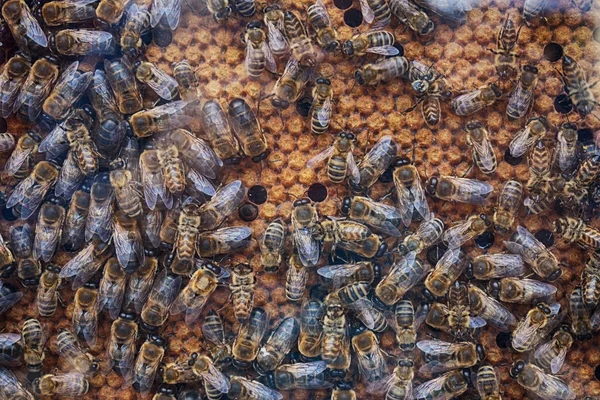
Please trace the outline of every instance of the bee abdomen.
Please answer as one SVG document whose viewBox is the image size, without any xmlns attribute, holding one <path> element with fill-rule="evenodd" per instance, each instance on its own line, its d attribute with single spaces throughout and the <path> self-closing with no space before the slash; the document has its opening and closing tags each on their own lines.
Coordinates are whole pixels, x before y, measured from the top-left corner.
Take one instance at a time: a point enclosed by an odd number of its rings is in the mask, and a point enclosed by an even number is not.
<svg viewBox="0 0 600 400">
<path fill-rule="evenodd" d="M 342 183 L 346 176 L 347 165 L 346 164 L 346 159 L 343 157 L 338 155 L 336 156 L 332 156 L 328 164 L 327 170 L 329 179 L 334 183 Z"/>
<path fill-rule="evenodd" d="M 373 10 L 374 15 L 375 19 L 379 25 L 388 25 L 391 21 L 391 11 L 389 6 L 386 0 L 368 0 L 369 7 Z"/>
<path fill-rule="evenodd" d="M 259 48 L 254 48 L 249 56 L 250 58 L 248 61 L 248 74 L 252 77 L 257 78 L 261 76 L 264 71 L 265 67 L 265 58 L 263 50 Z"/>
</svg>

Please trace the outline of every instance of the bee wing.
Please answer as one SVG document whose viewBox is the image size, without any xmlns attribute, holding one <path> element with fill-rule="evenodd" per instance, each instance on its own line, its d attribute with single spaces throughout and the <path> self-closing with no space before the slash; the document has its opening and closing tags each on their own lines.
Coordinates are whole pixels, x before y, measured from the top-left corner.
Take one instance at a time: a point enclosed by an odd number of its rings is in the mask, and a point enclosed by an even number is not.
<svg viewBox="0 0 600 400">
<path fill-rule="evenodd" d="M 67 134 L 62 124 L 57 124 L 55 128 L 41 141 L 38 148 L 38 152 L 42 152 L 46 153 L 46 160 L 52 160 L 61 157 L 69 148 L 69 143 L 67 139 Z"/>
<path fill-rule="evenodd" d="M 335 149 L 334 146 L 331 146 L 326 149 L 322 151 L 308 161 L 307 166 L 308 168 L 312 168 L 324 161 L 324 160 L 329 159 L 334 152 Z"/>
<path fill-rule="evenodd" d="M 494 151 L 490 142 L 488 138 L 484 137 L 481 142 L 475 141 L 471 141 L 474 150 L 479 156 L 480 161 L 485 168 L 489 170 L 493 170 L 495 157 Z"/>
<path fill-rule="evenodd" d="M 283 395 L 280 393 L 264 385 L 259 382 L 253 380 L 249 380 L 238 376 L 236 376 L 231 379 L 236 379 L 246 390 L 250 398 L 254 397 L 255 398 L 263 400 L 279 400 L 283 399 Z"/>
<path fill-rule="evenodd" d="M 521 156 L 526 153 L 528 149 L 532 146 L 537 139 L 533 134 L 532 136 L 530 127 L 526 127 L 519 131 L 510 143 L 509 146 L 510 153 L 513 157 L 517 157 Z"/>
<path fill-rule="evenodd" d="M 268 44 L 273 53 L 284 54 L 287 50 L 288 44 L 287 40 L 279 27 L 274 24 L 273 21 L 268 21 L 266 25 L 267 27 Z"/>
<path fill-rule="evenodd" d="M 317 273 L 325 278 L 331 279 L 333 282 L 333 287 L 336 289 L 340 288 L 342 283 L 344 282 L 344 278 L 351 276 L 351 275 L 362 266 L 359 264 L 339 264 L 337 265 L 329 265 L 322 267 L 317 270 Z"/>
<path fill-rule="evenodd" d="M 13 107 L 17 99 L 19 94 L 19 90 L 23 83 L 25 78 L 21 79 L 22 80 L 8 79 L 6 77 L 3 73 L 0 77 L 0 116 L 3 118 L 8 118 L 13 111 Z"/>
<path fill-rule="evenodd" d="M 546 400 L 574 400 L 576 397 L 567 384 L 559 378 L 549 374 L 546 374 L 540 370 L 535 372 L 539 375 L 538 380 L 543 383 L 535 393 L 538 396 Z"/>
<path fill-rule="evenodd" d="M 14 333 L 0 333 L 0 345 L 3 349 L 13 345 L 21 339 L 21 335 Z M 0 364 L 7 366 L 19 366 L 20 362 L 19 357 L 14 357 L 7 353 L 2 352 L 4 353 L 0 353 Z"/>
<path fill-rule="evenodd" d="M 493 191 L 494 187 L 486 182 L 472 179 L 453 177 L 448 177 L 456 186 L 458 190 L 456 196 L 458 201 L 464 202 L 477 205 L 483 205 L 487 204 L 487 196 Z"/>
<path fill-rule="evenodd" d="M 164 16 L 166 22 L 171 30 L 175 30 L 179 23 L 181 11 L 181 0 L 153 0 L 151 9 L 150 18 L 150 22 L 152 27 L 157 26 Z"/>
<path fill-rule="evenodd" d="M 537 333 L 539 329 L 539 325 L 535 324 L 532 324 L 528 317 L 526 317 L 526 320 L 519 323 L 515 329 L 512 334 L 512 342 L 513 348 L 522 348 L 525 344 L 529 342 L 533 336 Z"/>
<path fill-rule="evenodd" d="M 473 222 L 472 218 L 468 220 L 449 228 L 444 232 L 443 237 L 443 241 L 447 244 L 449 249 L 457 249 L 462 246 L 465 242 L 472 238 L 473 234 L 470 232 L 470 228 Z"/>
<path fill-rule="evenodd" d="M 118 111 L 118 106 L 116 100 L 112 91 L 108 83 L 108 79 L 104 71 L 100 69 L 97 69 L 94 74 L 93 78 L 93 82 L 90 90 L 94 91 L 96 95 L 102 99 L 102 104 L 111 110 Z"/>
<path fill-rule="evenodd" d="M 403 182 L 402 182 L 397 178 L 397 174 L 393 174 L 393 178 L 395 186 L 397 197 L 397 202 L 402 221 L 405 226 L 409 226 L 412 222 L 413 208 L 413 204 L 411 196 L 411 193 L 408 188 L 405 187 Z"/>
<path fill-rule="evenodd" d="M 439 340 L 423 340 L 417 342 L 416 345 L 420 350 L 427 354 L 439 355 L 440 353 L 445 354 L 452 354 L 458 349 L 460 345 L 455 343 L 450 343 Z"/>
<path fill-rule="evenodd" d="M 23 163 L 27 161 L 31 154 L 35 151 L 35 147 L 31 147 L 27 149 L 24 149 L 20 146 L 16 146 L 12 152 L 4 166 L 4 170 L 8 175 L 13 176 L 23 165 Z"/>
<path fill-rule="evenodd" d="M 449 392 L 444 389 L 444 385 L 446 381 L 446 374 L 438 377 L 431 380 L 425 382 L 414 388 L 412 398 L 417 399 L 427 399 L 435 397 L 436 400 L 449 400 L 455 397 L 455 394 Z"/>
<path fill-rule="evenodd" d="M 346 161 L 348 168 L 348 172 L 350 179 L 354 182 L 360 181 L 360 172 L 354 158 L 352 151 L 349 151 L 347 155 Z"/>
<path fill-rule="evenodd" d="M 496 271 L 500 270 L 502 272 L 496 277 L 500 278 L 507 277 L 512 277 L 521 276 L 525 274 L 525 265 L 523 260 L 520 255 L 515 254 L 499 253 L 500 254 L 485 255 L 479 257 L 486 259 L 490 262 L 496 266 Z"/>
<path fill-rule="evenodd" d="M 208 143 L 202 139 L 197 137 L 186 130 L 179 130 L 178 133 L 185 135 L 188 139 L 189 147 L 179 149 L 187 165 L 198 172 L 211 179 L 216 178 L 217 168 L 224 165 Z"/>
<path fill-rule="evenodd" d="M 21 18 L 20 22 L 26 31 L 26 35 L 33 41 L 37 44 L 42 47 L 47 47 L 48 43 L 47 38 L 39 23 L 31 13 L 28 8 L 21 6 Z"/>
<path fill-rule="evenodd" d="M 314 6 L 322 9 L 321 14 L 325 21 L 326 21 L 325 24 L 327 25 L 331 25 L 330 18 L 328 14 L 326 6 L 323 0 L 316 0 L 315 4 Z"/>
<path fill-rule="evenodd" d="M 170 89 L 170 85 L 165 84 L 165 82 L 171 82 L 178 86 L 176 81 L 169 75 L 164 71 L 153 64 L 148 65 L 156 79 L 151 79 L 144 82 L 149 87 L 154 91 L 162 98 L 166 100 L 174 100 Z"/>
<path fill-rule="evenodd" d="M 482 290 L 476 287 L 472 286 L 468 289 L 472 292 L 473 290 L 484 304 L 483 311 L 484 312 L 477 316 L 483 319 L 492 326 L 502 331 L 507 332 L 518 323 L 516 318 L 506 307 L 496 300 L 488 295 Z"/>
<path fill-rule="evenodd" d="M 393 46 L 388 45 L 384 46 L 370 47 L 367 51 L 368 53 L 377 54 L 383 56 L 395 56 L 399 54 L 399 50 Z"/>
<path fill-rule="evenodd" d="M 232 227 L 222 228 L 207 234 L 219 242 L 228 243 L 231 253 L 239 250 L 243 248 L 249 244 L 249 239 L 252 234 L 252 230 L 247 227 L 236 226 Z"/>
<path fill-rule="evenodd" d="M 373 11 L 370 7 L 367 1 L 368 0 L 359 0 L 359 2 L 364 21 L 368 24 L 371 24 L 373 21 L 375 16 Z"/>
<path fill-rule="evenodd" d="M 22 385 L 12 371 L 0 365 L 0 395 L 6 398 L 13 398 L 17 395 L 24 400 L 35 400 L 35 397 L 26 389 Z"/>
<path fill-rule="evenodd" d="M 374 213 L 381 215 L 384 219 L 384 222 L 376 227 L 380 231 L 388 235 L 396 237 L 400 237 L 402 234 L 392 222 L 401 220 L 401 215 L 397 208 L 386 204 L 374 202 L 370 202 L 371 207 Z"/>
<path fill-rule="evenodd" d="M 373 310 L 375 309 L 371 301 L 363 297 L 356 301 L 347 305 L 347 308 L 353 311 L 358 319 L 369 329 L 371 330 L 376 327 L 376 322 Z"/>
<path fill-rule="evenodd" d="M 171 309 L 171 314 L 177 314 L 185 311 L 185 321 L 187 325 L 192 325 L 200 315 L 206 304 L 210 294 L 201 296 L 195 298 L 193 306 L 189 307 L 178 301 L 180 300 L 176 300 Z"/>
<path fill-rule="evenodd" d="M 32 176 L 30 175 L 18 184 L 15 188 L 13 192 L 7 201 L 6 208 L 10 208 L 22 201 L 27 190 L 28 190 L 33 186 L 35 182 Z"/>
<path fill-rule="evenodd" d="M 209 208 L 213 207 L 221 212 L 226 217 L 232 214 L 242 202 L 246 194 L 246 190 L 241 181 L 239 180 L 235 180 L 217 190 L 215 194 L 207 205 Z"/>
<path fill-rule="evenodd" d="M 329 95 L 324 101 L 321 107 L 317 108 L 316 113 L 316 117 L 319 122 L 322 126 L 326 126 L 330 123 L 332 111 L 332 99 Z"/>
<path fill-rule="evenodd" d="M 147 205 L 151 210 L 155 209 L 159 197 L 163 198 L 167 196 L 162 171 L 158 166 L 158 159 L 155 150 L 150 150 L 150 153 L 144 152 L 140 158 L 140 166 L 143 191 L 145 200 Z M 148 161 L 155 163 L 156 167 L 148 165 Z"/>
<path fill-rule="evenodd" d="M 320 247 L 318 242 L 312 236 L 311 232 L 307 229 L 295 229 L 292 233 L 293 242 L 301 262 L 305 267 L 311 267 L 317 264 L 320 257 Z"/>
<path fill-rule="evenodd" d="M 274 57 L 269 46 L 266 42 L 266 41 L 262 43 L 262 50 L 265 57 L 265 65 L 267 70 L 273 73 L 277 73 L 277 65 Z"/>
<path fill-rule="evenodd" d="M 66 198 L 70 198 L 81 183 L 85 179 L 85 175 L 79 167 L 73 151 L 69 151 L 68 155 L 60 171 L 58 180 L 57 180 L 54 191 L 56 196 L 60 196 Z"/>
<path fill-rule="evenodd" d="M 215 389 L 222 393 L 228 393 L 231 386 L 230 385 L 229 381 L 225 375 L 213 365 L 210 364 L 206 373 L 202 374 L 202 376 L 206 382 L 210 383 Z"/>
<path fill-rule="evenodd" d="M 568 352 L 568 348 L 564 347 L 563 347 L 556 356 L 552 359 L 551 364 L 551 370 L 552 374 L 558 374 L 564 363 L 566 356 Z"/>
<path fill-rule="evenodd" d="M 413 204 L 414 208 L 421 216 L 424 220 L 428 220 L 433 217 L 431 214 L 425 194 L 418 172 L 416 172 L 415 176 L 416 178 L 413 182 L 412 186 L 410 187 L 411 193 L 413 197 Z"/>
<path fill-rule="evenodd" d="M 314 361 L 314 362 L 291 364 L 281 365 L 278 369 L 294 376 L 308 376 L 312 378 L 308 382 L 308 389 L 312 388 L 319 389 L 332 387 L 334 385 L 321 379 L 316 379 L 316 376 L 326 370 L 327 366 L 325 361 Z"/>
<path fill-rule="evenodd" d="M 59 276 L 62 278 L 69 278 L 78 274 L 83 266 L 93 261 L 93 257 L 94 243 L 89 243 L 85 248 L 80 251 L 69 261 L 62 267 Z"/>
<path fill-rule="evenodd" d="M 102 290 L 102 285 L 100 288 L 99 294 L 98 311 L 102 310 L 102 308 L 106 307 L 108 311 L 110 316 L 114 321 L 118 316 L 121 310 L 121 307 L 125 293 L 127 280 L 123 279 L 118 282 L 116 286 L 113 285 L 111 288 L 111 293 L 107 293 Z"/>
<path fill-rule="evenodd" d="M 144 261 L 144 250 L 139 231 L 132 235 L 130 231 L 121 227 L 119 223 L 114 223 L 113 241 L 115 249 L 115 253 L 120 265 L 121 265 L 124 269 L 133 258 L 138 260 L 141 265 Z"/>
<path fill-rule="evenodd" d="M 188 183 L 193 187 L 193 189 L 198 191 L 211 197 L 215 195 L 216 190 L 212 183 L 203 175 L 199 173 L 192 169 L 187 172 Z"/>
</svg>

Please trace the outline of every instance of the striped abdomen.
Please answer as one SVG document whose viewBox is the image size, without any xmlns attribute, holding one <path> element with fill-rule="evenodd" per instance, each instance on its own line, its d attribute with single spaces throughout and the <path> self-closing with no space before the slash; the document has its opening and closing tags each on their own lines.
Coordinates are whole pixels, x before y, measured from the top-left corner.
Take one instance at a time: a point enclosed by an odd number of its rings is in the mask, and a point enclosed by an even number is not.
<svg viewBox="0 0 600 400">
<path fill-rule="evenodd" d="M 384 26 L 388 25 L 391 21 L 391 11 L 389 6 L 386 0 L 367 0 L 368 5 L 372 10 L 374 14 L 374 18 L 377 26 Z"/>
<path fill-rule="evenodd" d="M 345 154 L 334 154 L 329 160 L 327 166 L 327 173 L 330 180 L 334 183 L 342 183 L 346 177 L 347 166 Z"/>
</svg>

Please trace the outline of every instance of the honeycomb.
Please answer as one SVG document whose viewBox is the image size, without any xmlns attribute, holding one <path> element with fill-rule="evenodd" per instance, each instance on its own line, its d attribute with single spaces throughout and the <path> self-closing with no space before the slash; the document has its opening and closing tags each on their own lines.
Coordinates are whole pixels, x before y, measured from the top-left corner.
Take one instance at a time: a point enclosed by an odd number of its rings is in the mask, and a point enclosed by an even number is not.
<svg viewBox="0 0 600 400">
<path fill-rule="evenodd" d="M 470 117 L 458 117 L 452 113 L 448 103 L 442 103 L 442 121 L 437 129 L 430 129 L 424 122 L 419 109 L 409 113 L 402 112 L 414 103 L 409 83 L 398 79 L 373 88 L 354 85 L 353 72 L 368 59 L 362 58 L 348 60 L 330 54 L 318 72 L 332 78 L 335 101 L 330 133 L 317 137 L 310 133 L 310 119 L 302 117 L 291 107 L 283 112 L 274 109 L 268 100 L 261 101 L 275 83 L 276 76 L 266 73 L 258 80 L 248 80 L 244 67 L 245 47 L 240 38 L 248 19 L 235 17 L 217 25 L 197 2 L 183 3 L 181 21 L 171 44 L 164 48 L 150 44 L 145 57 L 170 73 L 173 62 L 185 59 L 198 71 L 203 98 L 218 98 L 223 106 L 234 97 L 242 97 L 259 107 L 259 118 L 272 151 L 268 158 L 259 165 L 245 159 L 241 165 L 227 168 L 226 180 L 241 179 L 245 186 L 262 185 L 269 191 L 267 201 L 259 207 L 259 218 L 250 223 L 239 220 L 236 214 L 229 219 L 229 225 L 250 225 L 257 239 L 261 237 L 268 222 L 279 216 L 289 223 L 293 200 L 306 195 L 309 186 L 317 181 L 327 186 L 329 196 L 316 206 L 321 216 L 337 216 L 348 186 L 330 184 L 324 168 L 314 170 L 306 168 L 307 160 L 333 143 L 334 133 L 347 129 L 357 135 L 356 157 L 361 158 L 382 136 L 391 135 L 405 155 L 414 151 L 415 163 L 422 177 L 436 173 L 477 178 L 494 184 L 496 197 L 505 181 L 513 178 L 525 183 L 529 176 L 526 161 L 514 166 L 504 161 L 504 154 L 512 137 L 523 126 L 518 122 L 508 122 L 505 116 L 506 101 L 501 101 Z M 487 50 L 494 47 L 496 34 L 506 14 L 521 23 L 522 2 L 482 0 L 468 13 L 465 25 L 449 24 L 435 16 L 436 29 L 431 38 L 418 37 L 394 18 L 390 27 L 408 59 L 431 63 L 445 75 L 455 92 L 468 91 L 496 79 L 492 54 Z M 522 26 L 518 44 L 520 65 L 531 63 L 539 68 L 539 82 L 535 90 L 534 114 L 546 116 L 552 125 L 557 126 L 569 119 L 576 120 L 577 116 L 559 114 L 553 107 L 554 98 L 563 92 L 563 86 L 554 64 L 543 58 L 544 45 L 554 42 L 563 46 L 565 54 L 577 60 L 589 76 L 589 82 L 600 80 L 600 44 L 592 38 L 600 19 L 600 4 L 596 4 L 584 14 L 567 0 L 558 0 L 539 27 Z M 270 326 L 274 328 L 283 317 L 298 315 L 298 305 L 287 302 L 285 294 L 285 267 L 275 275 L 262 272 L 256 239 L 246 252 L 232 256 L 231 262 L 249 262 L 257 273 L 256 305 L 264 308 L 270 314 Z M 600 382 L 594 371 L 600 364 L 600 334 L 586 342 L 576 341 L 569 352 L 560 376 L 581 400 L 587 396 L 600 397 Z M 473 118 L 488 124 L 498 161 L 497 173 L 487 177 L 473 167 L 463 125 Z M 180 360 L 203 349 L 200 324 L 186 325 L 181 316 L 171 316 L 162 333 L 169 341 L 169 349 L 163 363 Z M 505 399 L 527 399 L 526 391 L 508 376 L 509 365 L 520 356 L 498 346 L 495 330 L 483 329 L 480 339 L 487 351 L 487 361 L 496 367 Z M 559 290 L 557 299 L 565 305 L 564 297 L 578 279 L 585 262 L 585 251 L 558 241 L 552 250 L 567 267 L 557 283 Z M 133 389 L 121 389 L 122 379 L 115 371 L 93 377 L 87 399 L 132 399 L 140 397 Z M 442 218 L 447 226 L 474 213 L 492 213 L 496 200 L 495 196 L 486 209 L 428 199 L 433 212 Z M 4 315 L 3 332 L 18 332 L 24 319 L 35 315 L 33 289 L 23 289 L 25 295 L 18 305 Z M 61 289 L 62 304 L 52 318 L 42 321 L 50 338 L 61 328 L 70 326 L 74 293 L 67 285 Z M 219 287 L 204 310 L 219 309 L 231 335 L 238 329 L 230 307 L 228 288 Z M 364 24 L 357 29 L 345 25 L 342 10 L 326 0 L 331 20 L 343 40 L 368 29 Z M 99 319 L 98 342 L 92 352 L 102 358 L 110 333 L 111 320 L 103 313 Z M 551 228 L 552 214 L 545 218 L 527 216 L 522 208 L 519 222 L 533 232 Z M 381 347 L 391 355 L 399 354 L 393 332 L 388 329 L 380 338 Z M 294 391 L 287 399 L 327 399 L 330 395 L 328 391 Z M 55 343 L 50 341 L 44 371 L 66 368 L 57 363 Z M 291 1 L 282 0 L 280 6 L 304 14 L 312 0 Z M 600 127 L 600 119 L 589 116 L 577 124 L 595 131 Z M 359 381 L 358 373 L 353 369 L 352 376 L 359 400 L 369 396 Z M 376 183 L 371 197 L 377 199 L 389 190 L 390 184 Z M 22 132 L 27 128 L 20 122 L 11 118 L 8 128 L 10 132 Z M 503 251 L 502 236 L 496 235 L 494 246 L 486 251 L 493 253 Z M 418 339 L 437 335 L 423 325 Z M 0 232 L 6 237 L 11 223 L 2 220 Z M 62 252 L 55 259 L 62 266 L 70 256 Z M 473 256 L 485 251 L 469 245 L 469 253 Z M 517 307 L 516 315 L 522 318 L 528 307 Z M 477 398 L 471 388 L 461 399 Z M 318 282 L 312 269 L 309 287 Z M 359 8 L 358 0 L 350 7 Z M 423 381 L 417 376 L 415 385 Z"/>
</svg>

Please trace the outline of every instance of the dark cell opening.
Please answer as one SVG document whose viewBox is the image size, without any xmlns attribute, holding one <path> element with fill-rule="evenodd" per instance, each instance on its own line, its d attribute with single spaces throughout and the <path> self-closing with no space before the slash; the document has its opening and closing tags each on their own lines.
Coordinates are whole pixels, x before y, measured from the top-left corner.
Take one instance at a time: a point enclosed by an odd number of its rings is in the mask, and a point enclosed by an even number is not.
<svg viewBox="0 0 600 400">
<path fill-rule="evenodd" d="M 146 31 L 141 37 L 142 38 L 142 42 L 147 46 L 148 44 L 149 46 L 153 39 L 152 31 L 150 30 Z"/>
<path fill-rule="evenodd" d="M 8 126 L 6 120 L 4 118 L 0 118 L 0 133 L 4 133 L 7 132 L 8 128 Z"/>
<path fill-rule="evenodd" d="M 507 149 L 504 155 L 504 160 L 509 164 L 513 166 L 515 166 L 519 164 L 523 161 L 524 157 L 523 156 L 517 157 L 513 157 L 510 153 L 510 149 Z"/>
<path fill-rule="evenodd" d="M 582 143 L 586 143 L 593 142 L 594 136 L 594 134 L 592 130 L 587 128 L 577 129 L 578 141 Z"/>
<path fill-rule="evenodd" d="M 511 337 L 510 333 L 506 332 L 501 332 L 497 334 L 496 339 L 496 343 L 498 347 L 503 349 L 509 347 L 509 343 L 511 339 Z"/>
<path fill-rule="evenodd" d="M 599 365 L 597 366 L 596 367 L 594 373 L 595 378 L 599 380 L 600 380 L 600 365 Z"/>
<path fill-rule="evenodd" d="M 248 222 L 254 221 L 258 216 L 258 208 L 256 205 L 249 203 L 244 203 L 239 207 L 238 212 L 240 218 L 245 221 Z"/>
<path fill-rule="evenodd" d="M 159 27 L 158 27 L 153 30 L 153 40 L 156 45 L 163 48 L 166 47 L 171 44 L 173 37 L 172 32 L 170 29 L 166 29 Z"/>
<path fill-rule="evenodd" d="M 393 178 L 393 173 L 395 168 L 394 165 L 390 165 L 382 175 L 378 178 L 380 182 L 387 183 L 388 183 L 392 182 Z"/>
<path fill-rule="evenodd" d="M 487 249 L 493 246 L 495 240 L 495 236 L 491 231 L 487 231 L 482 234 L 478 236 L 475 238 L 475 242 L 478 247 L 482 249 Z"/>
<path fill-rule="evenodd" d="M 352 5 L 352 0 L 334 0 L 333 2 L 336 7 L 342 10 L 345 10 L 351 7 Z"/>
<path fill-rule="evenodd" d="M 436 265 L 438 261 L 448 249 L 446 245 L 442 243 L 439 244 L 431 247 L 427 250 L 426 257 L 428 261 L 432 266 Z"/>
<path fill-rule="evenodd" d="M 253 203 L 259 205 L 265 203 L 267 199 L 267 192 L 266 188 L 260 185 L 255 185 L 250 188 L 247 195 L 249 200 Z"/>
<path fill-rule="evenodd" d="M 551 62 L 555 62 L 561 59 L 563 55 L 563 50 L 562 46 L 556 43 L 550 43 L 544 47 L 544 56 L 547 60 Z"/>
<path fill-rule="evenodd" d="M 308 190 L 308 196 L 312 201 L 316 202 L 320 202 L 324 201 L 327 197 L 327 189 L 324 185 L 319 183 L 315 183 L 310 186 Z"/>
<path fill-rule="evenodd" d="M 593 32 L 593 38 L 595 41 L 600 43 L 600 26 L 599 28 L 595 28 Z"/>
<path fill-rule="evenodd" d="M 303 117 L 307 117 L 309 116 L 312 105 L 312 98 L 310 97 L 303 97 L 296 102 L 296 109 L 297 113 Z"/>
<path fill-rule="evenodd" d="M 355 8 L 349 8 L 344 14 L 344 21 L 347 26 L 352 27 L 357 27 L 361 25 L 362 24 L 363 18 L 361 11 Z"/>
<path fill-rule="evenodd" d="M 573 107 L 572 101 L 571 101 L 570 97 L 566 94 L 561 94 L 554 99 L 554 107 L 556 111 L 562 114 L 567 114 L 572 111 Z"/>
<path fill-rule="evenodd" d="M 540 230 L 534 234 L 535 237 L 547 247 L 551 247 L 555 242 L 554 236 L 553 232 L 550 231 L 546 229 L 542 229 Z"/>
<path fill-rule="evenodd" d="M 401 44 L 396 42 L 393 46 L 394 47 L 397 49 L 398 49 L 399 53 L 397 55 L 393 56 L 387 56 L 386 58 L 394 57 L 399 56 L 403 56 L 404 54 L 404 48 Z"/>
</svg>

